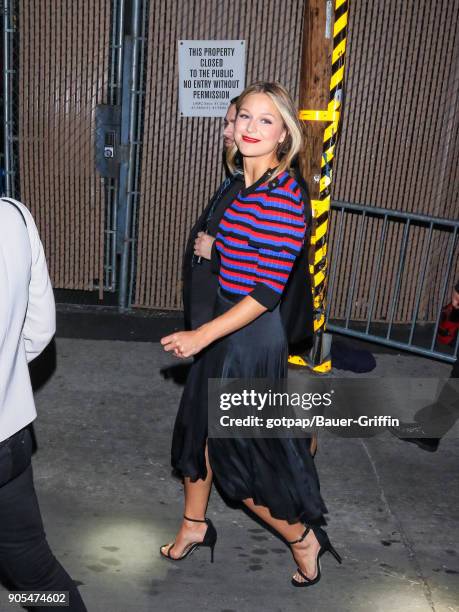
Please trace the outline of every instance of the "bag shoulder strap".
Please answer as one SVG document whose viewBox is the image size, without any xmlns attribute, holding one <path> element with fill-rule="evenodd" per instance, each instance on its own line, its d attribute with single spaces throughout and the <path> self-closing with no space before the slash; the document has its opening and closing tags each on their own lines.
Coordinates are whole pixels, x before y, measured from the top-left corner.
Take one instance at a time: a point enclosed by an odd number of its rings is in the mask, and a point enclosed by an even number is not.
<svg viewBox="0 0 459 612">
<path fill-rule="evenodd" d="M 1 200 L 7 202 L 16 208 L 16 209 L 19 213 L 26 227 L 27 227 L 27 223 L 24 215 L 22 211 L 18 205 L 12 200 L 5 197 L 2 197 Z"/>
<path fill-rule="evenodd" d="M 294 167 L 294 177 L 298 185 L 301 192 L 302 198 L 304 202 L 304 211 L 305 219 L 308 229 L 312 228 L 311 227 L 312 221 L 312 211 L 311 202 L 308 185 L 307 184 L 299 169 L 299 168 Z"/>
</svg>

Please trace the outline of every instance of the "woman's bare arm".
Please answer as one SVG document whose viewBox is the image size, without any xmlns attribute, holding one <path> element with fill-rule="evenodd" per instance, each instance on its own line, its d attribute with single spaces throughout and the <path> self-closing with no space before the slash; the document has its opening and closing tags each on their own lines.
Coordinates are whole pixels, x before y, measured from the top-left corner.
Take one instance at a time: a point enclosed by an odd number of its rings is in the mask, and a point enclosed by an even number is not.
<svg viewBox="0 0 459 612">
<path fill-rule="evenodd" d="M 245 326 L 257 318 L 268 309 L 259 303 L 259 302 L 248 295 L 226 312 L 193 331 L 189 331 L 177 332 L 161 339 L 161 343 L 166 351 L 173 351 L 175 355 L 182 358 L 186 358 L 196 354 L 213 342 Z"/>
</svg>

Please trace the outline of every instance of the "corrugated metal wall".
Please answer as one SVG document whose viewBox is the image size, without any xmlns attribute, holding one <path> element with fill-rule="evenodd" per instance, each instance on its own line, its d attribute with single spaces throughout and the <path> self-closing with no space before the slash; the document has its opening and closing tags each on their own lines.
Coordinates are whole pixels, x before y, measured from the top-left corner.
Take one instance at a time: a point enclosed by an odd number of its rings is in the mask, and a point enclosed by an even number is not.
<svg viewBox="0 0 459 612">
<path fill-rule="evenodd" d="M 347 58 L 344 121 L 338 145 L 332 199 L 454 219 L 459 218 L 459 157 L 458 136 L 459 46 L 458 41 L 459 7 L 457 2 L 424 0 L 396 2 L 354 0 L 351 4 Z M 345 221 L 343 248 L 331 305 L 331 317 L 344 318 L 350 284 L 351 262 L 359 267 L 358 280 L 353 299 L 351 319 L 366 318 L 370 286 L 374 275 L 375 254 L 379 245 L 382 223 L 375 219 L 366 221 L 360 258 L 355 259 L 360 216 L 349 213 Z M 395 321 L 410 321 L 421 262 L 427 245 L 427 228 L 413 226 L 410 230 L 404 273 Z M 421 302 L 420 319 L 429 320 L 435 315 L 447 258 L 447 249 L 451 236 L 445 232 L 434 230 L 429 256 L 428 270 Z M 385 321 L 395 281 L 403 229 L 400 224 L 391 223 L 386 236 L 383 268 L 378 283 L 374 319 Z M 459 272 L 457 248 L 449 286 Z M 330 251 L 333 258 L 333 231 Z"/>
<path fill-rule="evenodd" d="M 86 0 L 82 3 L 71 0 L 19 0 L 16 8 L 18 12 L 19 54 L 17 61 L 19 94 L 18 98 L 20 190 L 21 198 L 30 208 L 35 217 L 45 248 L 51 275 L 55 288 L 92 289 L 94 283 L 103 281 L 104 212 L 103 185 L 95 169 L 93 149 L 94 125 L 94 110 L 97 103 L 106 102 L 108 70 L 111 0 Z"/>
<path fill-rule="evenodd" d="M 214 0 L 182 1 L 175 0 L 167 3 L 152 3 L 150 9 L 144 130 L 144 142 L 140 196 L 136 286 L 134 302 L 136 306 L 175 309 L 181 309 L 181 261 L 185 239 L 193 223 L 222 178 L 222 119 L 180 118 L 178 114 L 178 84 L 177 41 L 181 39 L 246 39 L 247 66 L 246 79 L 247 84 L 259 78 L 280 80 L 296 97 L 298 85 L 302 29 L 303 1 L 247 0 L 232 3 Z"/>
</svg>

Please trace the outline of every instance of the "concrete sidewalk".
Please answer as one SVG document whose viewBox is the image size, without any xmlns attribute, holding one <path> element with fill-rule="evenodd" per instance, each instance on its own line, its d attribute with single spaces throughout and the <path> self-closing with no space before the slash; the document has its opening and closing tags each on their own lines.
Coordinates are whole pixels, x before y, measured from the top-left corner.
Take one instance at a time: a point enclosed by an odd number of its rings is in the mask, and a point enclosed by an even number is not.
<svg viewBox="0 0 459 612">
<path fill-rule="evenodd" d="M 165 379 L 161 370 L 177 363 L 155 343 L 57 339 L 55 372 L 36 394 L 39 416 L 35 428 L 39 448 L 34 458 L 35 480 L 48 537 L 54 552 L 77 582 L 90 612 L 165 611 L 253 612 L 257 611 L 394 612 L 459 611 L 458 486 L 459 445 L 453 437 L 443 440 L 437 453 L 427 453 L 410 444 L 400 442 L 388 433 L 368 439 L 342 439 L 325 433 L 320 437 L 317 461 L 323 495 L 329 510 L 328 534 L 344 560 L 340 567 L 329 554 L 323 558 L 321 583 L 309 589 L 295 589 L 289 585 L 295 565 L 285 545 L 239 510 L 228 507 L 214 489 L 208 511 L 219 532 L 214 564 L 209 564 L 209 550 L 201 549 L 183 563 L 175 564 L 159 559 L 158 547 L 173 538 L 182 514 L 182 486 L 170 476 L 169 453 L 172 427 L 182 388 L 170 377 Z M 377 369 L 369 376 L 448 376 L 451 366 L 413 356 L 377 355 Z M 0 590 L 0 610 L 18 609 L 6 603 L 6 592 Z M 296 370 L 291 376 L 305 375 Z"/>
</svg>

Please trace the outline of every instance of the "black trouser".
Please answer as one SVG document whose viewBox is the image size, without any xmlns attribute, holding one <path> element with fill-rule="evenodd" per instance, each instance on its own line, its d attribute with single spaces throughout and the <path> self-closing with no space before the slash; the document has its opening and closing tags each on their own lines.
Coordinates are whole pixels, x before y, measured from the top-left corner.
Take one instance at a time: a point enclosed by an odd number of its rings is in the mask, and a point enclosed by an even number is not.
<svg viewBox="0 0 459 612">
<path fill-rule="evenodd" d="M 446 381 L 435 402 L 419 410 L 414 417 L 416 422 L 421 424 L 425 432 L 429 432 L 433 437 L 427 439 L 440 441 L 443 436 L 454 426 L 459 417 L 459 388 L 455 380 L 459 378 L 459 359 L 457 359 L 452 368 L 448 382 Z"/>
<path fill-rule="evenodd" d="M 28 428 L 22 430 L 0 445 L 0 575 L 9 589 L 21 591 L 69 591 L 70 605 L 65 607 L 52 607 L 53 610 L 63 610 L 79 612 L 85 612 L 86 608 L 76 587 L 71 578 L 53 555 L 46 539 L 33 482 L 31 461 L 32 439 Z M 39 606 L 32 610 L 47 612 L 51 608 Z"/>
</svg>

